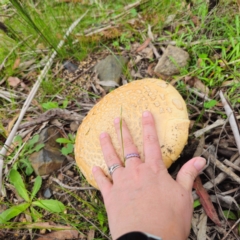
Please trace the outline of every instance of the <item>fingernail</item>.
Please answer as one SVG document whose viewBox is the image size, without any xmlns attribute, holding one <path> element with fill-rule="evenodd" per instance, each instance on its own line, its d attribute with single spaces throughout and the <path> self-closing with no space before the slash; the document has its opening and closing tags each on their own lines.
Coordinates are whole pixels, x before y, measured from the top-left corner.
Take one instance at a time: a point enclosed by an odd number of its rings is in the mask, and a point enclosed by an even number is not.
<svg viewBox="0 0 240 240">
<path fill-rule="evenodd" d="M 143 113 L 143 117 L 147 117 L 150 116 L 150 112 L 148 111 L 144 111 Z"/>
<path fill-rule="evenodd" d="M 194 167 L 199 171 L 200 171 L 205 167 L 206 163 L 206 159 L 202 158 L 203 157 L 199 157 L 199 159 L 198 157 L 194 163 Z"/>
<path fill-rule="evenodd" d="M 114 123 L 118 124 L 120 122 L 120 118 L 118 117 L 114 119 Z"/>
<path fill-rule="evenodd" d="M 108 134 L 104 132 L 100 134 L 100 138 L 102 139 L 106 137 L 107 135 Z"/>
</svg>

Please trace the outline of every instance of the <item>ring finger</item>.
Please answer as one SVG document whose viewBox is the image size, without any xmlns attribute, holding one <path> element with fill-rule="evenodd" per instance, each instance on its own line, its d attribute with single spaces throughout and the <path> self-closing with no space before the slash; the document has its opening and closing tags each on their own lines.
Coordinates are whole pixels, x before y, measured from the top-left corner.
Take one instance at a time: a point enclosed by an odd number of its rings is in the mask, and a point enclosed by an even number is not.
<svg viewBox="0 0 240 240">
<path fill-rule="evenodd" d="M 114 121 L 115 127 L 118 137 L 120 145 L 123 145 L 123 151 L 125 163 L 126 166 L 131 165 L 129 164 L 137 165 L 141 163 L 143 163 L 142 162 L 138 153 L 138 150 L 133 141 L 132 137 L 128 128 L 124 120 L 119 119 L 121 118 L 116 118 Z"/>
<path fill-rule="evenodd" d="M 117 177 L 118 174 L 123 170 L 123 166 L 112 144 L 110 136 L 106 133 L 102 133 L 100 136 L 100 142 L 102 150 L 104 157 L 105 160 L 109 170 L 109 172 L 113 179 Z"/>
</svg>

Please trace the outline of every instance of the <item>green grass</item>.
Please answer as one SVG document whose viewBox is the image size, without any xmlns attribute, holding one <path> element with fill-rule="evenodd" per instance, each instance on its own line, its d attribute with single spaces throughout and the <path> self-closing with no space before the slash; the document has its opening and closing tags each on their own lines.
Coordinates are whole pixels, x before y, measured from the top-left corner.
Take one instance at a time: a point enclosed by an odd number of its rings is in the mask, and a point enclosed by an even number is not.
<svg viewBox="0 0 240 240">
<path fill-rule="evenodd" d="M 240 60 L 240 41 L 239 30 L 240 21 L 237 3 L 233 1 L 224 1 L 208 14 L 206 2 L 199 0 L 194 1 L 194 6 L 188 12 L 187 7 L 183 5 L 183 1 L 151 0 L 145 2 L 127 12 L 123 8 L 134 1 L 116 0 L 95 1 L 91 4 L 69 3 L 58 1 L 22 1 L 20 6 L 16 0 L 0 2 L 0 10 L 5 13 L 0 18 L 8 28 L 8 32 L 0 31 L 0 64 L 6 59 L 5 66 L 0 73 L 0 80 L 5 79 L 1 86 L 7 91 L 11 91 L 12 87 L 6 81 L 9 76 L 17 76 L 31 89 L 44 66 L 43 59 L 49 57 L 60 41 L 71 24 L 88 10 L 87 14 L 66 40 L 64 46 L 59 50 L 52 67 L 43 82 L 35 98 L 37 104 L 32 105 L 33 111 L 31 116 L 40 111 L 37 106 L 50 106 L 56 102 L 61 107 L 65 99 L 69 100 L 66 109 L 79 111 L 81 104 L 78 96 L 79 92 L 87 91 L 78 84 L 65 81 L 61 75 L 56 73 L 63 61 L 70 60 L 80 63 L 86 60 L 90 56 L 98 58 L 100 53 L 105 51 L 116 54 L 121 54 L 123 47 L 132 60 L 135 55 L 130 50 L 133 43 L 143 43 L 147 34 L 148 24 L 156 37 L 155 42 L 157 49 L 161 52 L 160 46 L 163 42 L 174 41 L 176 46 L 183 48 L 190 54 L 191 61 L 185 68 L 181 69 L 176 86 L 189 104 L 198 105 L 198 98 L 186 88 L 185 77 L 196 77 L 210 90 L 210 97 L 214 98 L 213 92 L 222 89 L 227 95 L 233 107 L 240 103 Z M 108 235 L 107 218 L 101 196 L 97 191 L 72 192 L 58 186 L 59 200 L 67 204 L 67 211 L 60 215 L 54 214 L 48 215 L 43 211 L 42 221 L 53 221 L 59 224 L 67 224 L 77 228 L 80 232 L 87 233 L 90 228 L 96 229 L 97 239 L 107 239 L 103 234 Z M 0 118 L 4 121 L 0 122 L 0 146 L 4 142 L 7 136 L 6 129 L 9 123 L 16 115 L 22 106 L 24 99 L 13 99 L 9 102 L 0 98 Z M 104 27 L 110 23 L 115 24 L 115 28 L 107 32 L 102 32 L 85 37 L 87 31 Z M 196 122 L 203 124 L 205 120 L 204 116 L 205 110 L 214 109 L 213 101 L 202 106 L 201 113 Z M 74 167 L 70 170 L 78 173 L 82 184 L 87 184 L 78 169 Z M 4 228 L 21 228 L 21 223 L 13 225 L 10 221 Z M 4 197 L 0 203 L 12 206 L 13 202 Z M 98 97 L 95 92 L 86 92 L 95 102 Z M 131 71 L 127 69 L 124 72 L 127 79 L 132 80 Z M 63 123 L 66 133 L 75 134 L 69 130 L 69 124 Z M 173 21 L 167 24 L 165 23 L 170 15 L 174 16 Z M 20 65 L 14 69 L 17 59 L 20 59 Z M 128 22 L 131 19 L 136 19 L 135 23 Z M 25 94 L 30 93 L 26 89 L 22 89 Z M 13 157 L 16 152 L 12 152 L 9 158 Z M 197 25 L 194 21 L 195 16 L 198 20 Z M 122 13 L 127 15 L 116 18 Z M 36 68 L 31 69 L 34 64 Z M 30 65 L 26 64 L 32 61 Z"/>
</svg>

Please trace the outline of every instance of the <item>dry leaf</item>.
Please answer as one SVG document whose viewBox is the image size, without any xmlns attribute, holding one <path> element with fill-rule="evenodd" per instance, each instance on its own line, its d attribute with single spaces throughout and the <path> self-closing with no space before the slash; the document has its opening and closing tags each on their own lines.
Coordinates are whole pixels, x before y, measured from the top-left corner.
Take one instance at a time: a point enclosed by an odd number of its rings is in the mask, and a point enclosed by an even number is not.
<svg viewBox="0 0 240 240">
<path fill-rule="evenodd" d="M 199 197 L 199 199 L 207 215 L 216 225 L 221 226 L 221 223 L 219 219 L 216 211 L 211 200 L 209 195 L 205 189 L 204 188 L 201 181 L 200 177 L 199 176 L 195 179 L 193 187 L 196 191 L 196 192 Z"/>
<path fill-rule="evenodd" d="M 7 131 L 7 137 L 11 131 L 14 124 L 18 118 L 19 116 L 19 112 L 8 124 L 7 129 L 6 133 Z"/>
<path fill-rule="evenodd" d="M 189 87 L 193 87 L 197 89 L 201 92 L 206 94 L 208 97 L 209 92 L 209 88 L 202 83 L 202 81 L 201 81 L 196 77 L 192 77 L 186 76 L 185 79 L 185 83 L 187 83 L 191 86 Z"/>
<path fill-rule="evenodd" d="M 15 87 L 16 87 L 20 84 L 21 80 L 19 78 L 15 77 L 9 77 L 7 80 L 10 86 Z"/>
<path fill-rule="evenodd" d="M 15 61 L 13 66 L 13 70 L 19 67 L 20 63 L 20 58 L 18 57 Z"/>
<path fill-rule="evenodd" d="M 88 232 L 87 240 L 93 240 L 95 235 L 95 231 L 96 230 L 92 229 Z"/>
<path fill-rule="evenodd" d="M 141 45 L 137 48 L 136 52 L 140 52 L 148 46 L 151 41 L 151 38 L 147 38 L 142 45 Z"/>
<path fill-rule="evenodd" d="M 201 215 L 199 220 L 200 220 L 198 224 L 197 225 L 198 232 L 197 233 L 197 239 L 207 239 L 207 234 L 206 236 L 207 228 L 207 216 L 205 212 L 204 211 Z"/>
<path fill-rule="evenodd" d="M 51 239 L 58 240 L 77 239 L 78 237 L 78 231 L 76 230 L 58 230 L 60 231 L 56 231 L 46 234 L 45 235 L 38 238 L 36 239 L 39 240 L 47 240 Z"/>
<path fill-rule="evenodd" d="M 191 18 L 193 23 L 194 23 L 195 26 L 199 26 L 200 24 L 199 20 L 197 16 L 192 16 Z"/>
</svg>

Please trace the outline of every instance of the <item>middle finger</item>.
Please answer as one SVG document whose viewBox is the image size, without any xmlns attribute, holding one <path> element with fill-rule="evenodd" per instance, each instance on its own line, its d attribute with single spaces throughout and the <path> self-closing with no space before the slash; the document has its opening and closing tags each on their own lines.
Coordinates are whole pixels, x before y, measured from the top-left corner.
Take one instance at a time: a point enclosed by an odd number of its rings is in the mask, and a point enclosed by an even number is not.
<svg viewBox="0 0 240 240">
<path fill-rule="evenodd" d="M 122 146 L 123 150 L 124 157 L 125 163 L 126 166 L 131 165 L 137 165 L 141 163 L 143 163 L 142 162 L 139 155 L 138 150 L 136 146 L 133 141 L 132 137 L 128 128 L 124 120 L 120 118 L 116 118 L 114 121 L 115 127 L 120 145 Z"/>
</svg>

